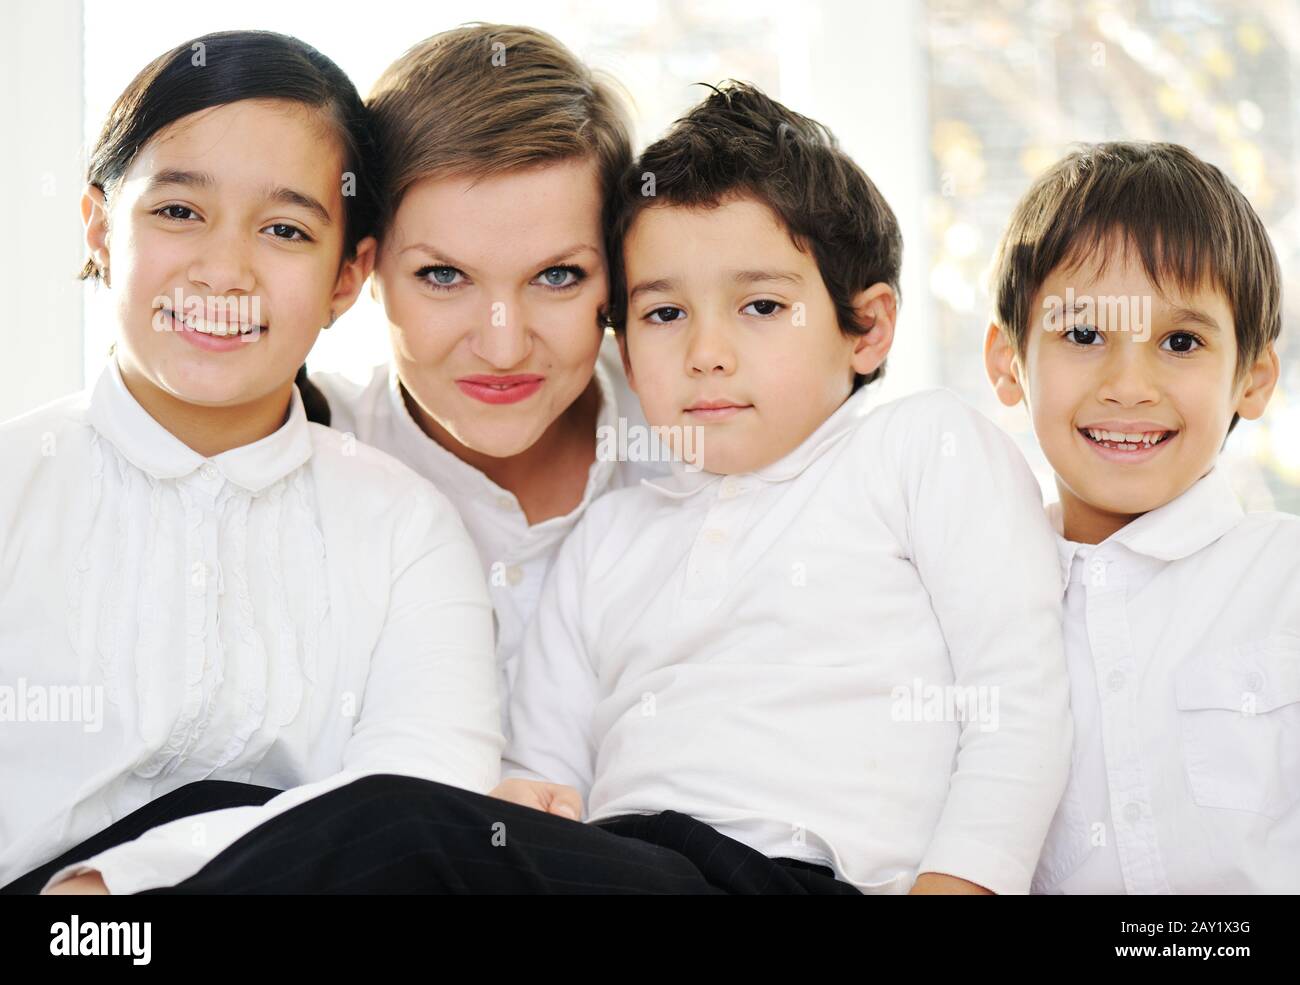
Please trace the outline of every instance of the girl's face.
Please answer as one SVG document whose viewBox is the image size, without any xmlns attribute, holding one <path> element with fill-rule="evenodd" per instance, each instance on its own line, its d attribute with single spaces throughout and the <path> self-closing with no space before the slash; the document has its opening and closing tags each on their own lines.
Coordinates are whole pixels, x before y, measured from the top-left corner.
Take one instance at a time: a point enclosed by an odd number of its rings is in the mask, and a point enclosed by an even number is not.
<svg viewBox="0 0 1300 985">
<path fill-rule="evenodd" d="M 480 454 L 506 459 L 531 447 L 589 385 L 603 332 L 598 319 L 607 298 L 606 260 L 601 225 L 601 195 L 595 162 L 579 159 L 486 178 L 430 178 L 416 184 L 405 195 L 378 255 L 374 282 L 388 318 L 395 363 L 404 386 L 416 404 L 425 429 L 445 444 L 447 437 Z"/>
<path fill-rule="evenodd" d="M 117 359 L 127 385 L 199 406 L 232 407 L 285 393 L 323 325 L 352 305 L 373 259 L 373 239 L 362 242 L 354 259 L 339 266 L 343 248 L 342 147 L 319 114 L 301 104 L 278 100 L 244 100 L 191 114 L 158 131 L 138 153 L 107 203 L 100 189 L 88 187 L 82 202 L 88 248 L 111 287 L 118 319 Z"/>
</svg>

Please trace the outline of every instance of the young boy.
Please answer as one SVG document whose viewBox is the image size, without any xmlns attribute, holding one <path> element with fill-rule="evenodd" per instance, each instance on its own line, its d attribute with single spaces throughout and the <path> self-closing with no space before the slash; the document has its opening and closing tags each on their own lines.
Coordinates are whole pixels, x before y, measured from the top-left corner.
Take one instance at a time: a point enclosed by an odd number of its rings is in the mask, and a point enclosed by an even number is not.
<svg viewBox="0 0 1300 985">
<path fill-rule="evenodd" d="M 1264 227 L 1249 203 L 1220 171 L 1176 144 L 1111 143 L 1084 147 L 1063 159 L 1036 182 L 1013 213 L 994 267 L 995 316 L 985 346 L 988 374 L 1003 404 L 1027 403 L 1036 435 L 1055 473 L 1061 502 L 1052 507 L 1065 582 L 1065 635 L 1076 737 L 1072 775 L 1035 876 L 1034 891 L 1084 893 L 1300 892 L 1300 518 L 1273 513 L 1244 514 L 1215 459 L 1237 419 L 1261 416 L 1279 375 L 1274 345 L 1281 329 L 1280 271 Z"/>
<path fill-rule="evenodd" d="M 1037 490 L 1020 455 L 999 431 L 947 392 L 928 392 L 870 411 L 864 385 L 879 376 L 894 334 L 901 245 L 895 218 L 880 194 L 824 128 L 743 85 L 729 85 L 709 96 L 636 163 L 613 232 L 615 320 L 629 378 L 653 427 L 697 429 L 702 468 L 604 496 L 562 548 L 520 659 L 506 774 L 571 785 L 587 800 L 591 821 L 676 812 L 767 855 L 822 865 L 862 890 L 894 893 L 930 887 L 1024 893 L 1061 786 L 1070 735 L 1057 637 L 1057 574 Z M 955 689 L 965 700 L 965 721 L 918 710 L 931 697 Z M 545 809 L 557 801 L 551 788 L 507 781 L 499 792 Z M 977 720 L 971 700 L 982 694 L 997 705 L 997 722 Z"/>
<path fill-rule="evenodd" d="M 494 799 L 413 778 L 370 777 L 320 797 L 238 845 L 180 891 L 445 891 L 713 893 L 1026 892 L 1069 768 L 1068 684 L 1060 635 L 1058 563 L 1038 487 L 1009 438 L 950 394 L 936 390 L 868 411 L 866 384 L 879 376 L 893 337 L 902 244 L 894 216 L 874 186 L 822 128 L 744 85 L 717 90 L 648 151 L 625 180 L 612 231 L 614 317 L 628 373 L 652 426 L 699 429 L 695 460 L 595 501 L 560 549 L 516 666 L 508 776 Z"/>
</svg>

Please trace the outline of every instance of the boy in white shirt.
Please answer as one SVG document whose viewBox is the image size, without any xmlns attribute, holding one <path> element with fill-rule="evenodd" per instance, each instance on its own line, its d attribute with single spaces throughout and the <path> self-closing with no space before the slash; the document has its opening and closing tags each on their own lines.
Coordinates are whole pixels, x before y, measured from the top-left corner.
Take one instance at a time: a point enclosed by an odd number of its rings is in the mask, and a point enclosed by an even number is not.
<svg viewBox="0 0 1300 985">
<path fill-rule="evenodd" d="M 519 662 L 506 774 L 572 785 L 596 821 L 668 811 L 683 814 L 765 855 L 825 865 L 862 891 L 1025 891 L 1059 792 L 1070 737 L 1057 635 L 1056 574 L 1029 469 L 1003 434 L 949 393 L 932 391 L 871 410 L 864 385 L 878 377 L 893 337 L 901 245 L 893 214 L 874 187 L 822 127 L 745 86 L 731 84 L 707 98 L 637 162 L 614 227 L 615 310 L 628 373 L 652 426 L 695 430 L 703 468 L 603 496 L 562 549 Z M 498 792 L 545 809 L 557 802 L 554 788 L 509 779 Z M 963 712 L 937 715 L 931 699 L 951 710 L 954 685 Z"/>
<path fill-rule="evenodd" d="M 494 799 L 419 779 L 372 777 L 326 794 L 265 825 L 177 890 L 238 892 L 410 890 L 497 892 L 803 893 L 1026 892 L 1068 769 L 1070 729 L 1060 626 L 1057 558 L 1037 485 L 1010 439 L 948 392 L 931 391 L 870 411 L 865 385 L 879 376 L 893 337 L 902 243 L 894 216 L 877 190 L 823 128 L 746 86 L 730 85 L 708 97 L 626 175 L 612 232 L 614 318 L 629 375 L 652 425 L 698 430 L 700 456 L 663 478 L 598 498 L 560 549 L 516 666 L 506 776 Z"/>
<path fill-rule="evenodd" d="M 1273 513 L 1244 514 L 1216 457 L 1238 418 L 1260 418 L 1279 376 L 1275 344 L 1281 329 L 1280 272 L 1264 226 L 1247 201 L 1219 170 L 1176 144 L 1112 143 L 1082 147 L 1053 166 L 1020 201 L 1002 241 L 993 274 L 997 308 L 984 347 L 990 379 L 1004 404 L 1026 403 L 1039 441 L 1055 473 L 1061 502 L 1052 507 L 1065 583 L 1065 635 L 1076 735 L 1072 773 L 1034 880 L 1034 891 L 1080 893 L 1223 893 L 1300 891 L 1300 517 Z"/>
</svg>

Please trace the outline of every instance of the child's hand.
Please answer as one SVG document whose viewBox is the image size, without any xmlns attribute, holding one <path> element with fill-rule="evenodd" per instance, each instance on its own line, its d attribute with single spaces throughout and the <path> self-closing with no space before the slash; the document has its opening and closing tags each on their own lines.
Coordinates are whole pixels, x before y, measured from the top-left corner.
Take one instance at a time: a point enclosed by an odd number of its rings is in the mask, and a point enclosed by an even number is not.
<svg viewBox="0 0 1300 985">
<path fill-rule="evenodd" d="M 564 785 L 519 778 L 508 778 L 491 791 L 491 796 L 545 812 L 567 817 L 575 821 L 580 820 L 582 813 L 581 795 L 574 788 Z"/>
<path fill-rule="evenodd" d="M 994 895 L 991 891 L 982 886 L 964 879 L 946 874 L 931 872 L 920 873 L 908 895 L 958 894 L 963 895 Z"/>
<path fill-rule="evenodd" d="M 98 871 L 90 871 L 64 880 L 43 891 L 41 895 L 109 895 L 107 887 Z"/>
</svg>

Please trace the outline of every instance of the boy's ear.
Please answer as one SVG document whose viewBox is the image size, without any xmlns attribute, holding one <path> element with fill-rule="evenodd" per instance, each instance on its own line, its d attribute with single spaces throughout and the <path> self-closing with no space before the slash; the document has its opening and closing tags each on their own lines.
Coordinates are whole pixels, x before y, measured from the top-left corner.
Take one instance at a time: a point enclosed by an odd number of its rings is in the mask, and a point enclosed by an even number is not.
<svg viewBox="0 0 1300 985">
<path fill-rule="evenodd" d="M 629 386 L 633 393 L 637 393 L 637 387 L 628 353 L 627 344 L 627 335 L 626 330 L 620 332 L 616 332 L 616 338 L 624 370 Z"/>
<path fill-rule="evenodd" d="M 858 324 L 870 329 L 855 339 L 851 363 L 856 374 L 869 375 L 883 364 L 893 343 L 897 314 L 897 297 L 891 285 L 880 282 L 857 294 L 853 301 L 854 314 Z"/>
<path fill-rule="evenodd" d="M 108 209 L 103 190 L 88 183 L 84 188 L 80 203 L 84 230 L 84 239 L 90 257 L 98 268 L 107 286 L 109 269 L 108 222 Z"/>
<path fill-rule="evenodd" d="M 339 317 L 354 304 L 366 280 L 373 270 L 376 252 L 376 239 L 368 236 L 358 243 L 355 255 L 350 259 L 344 260 L 336 281 L 335 289 L 330 302 L 330 309 L 334 318 Z"/>
<path fill-rule="evenodd" d="M 1280 376 L 1280 364 L 1274 345 L 1271 341 L 1247 371 L 1243 385 L 1243 389 L 1235 409 L 1237 414 L 1243 419 L 1254 420 L 1262 416 Z"/>
<path fill-rule="evenodd" d="M 1024 399 L 1024 392 L 1022 384 L 1018 377 L 1018 370 L 1015 348 L 1011 341 L 996 322 L 991 322 L 987 330 L 984 345 L 984 357 L 987 376 L 1000 402 L 1005 406 L 1014 407 Z"/>
</svg>

